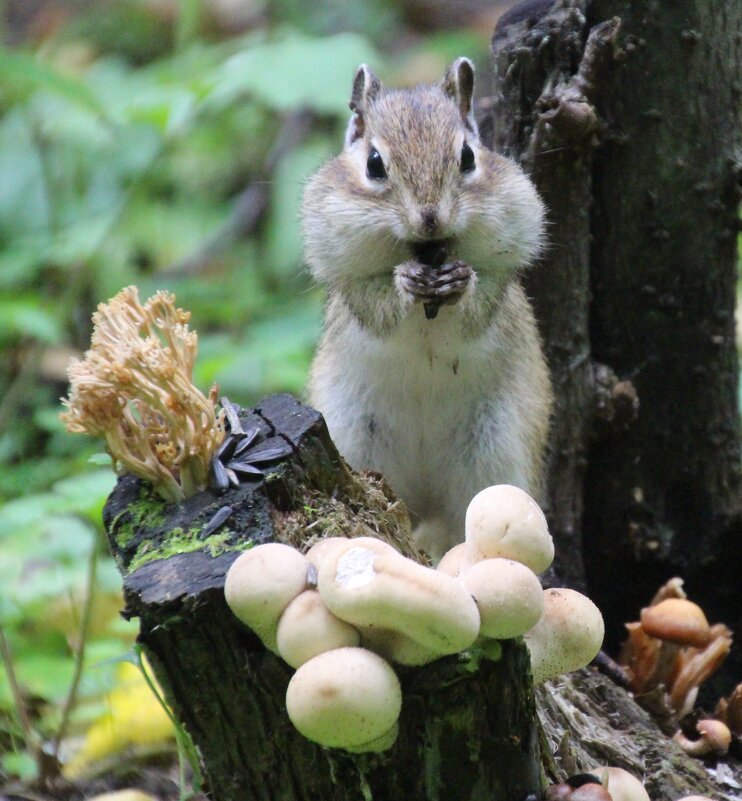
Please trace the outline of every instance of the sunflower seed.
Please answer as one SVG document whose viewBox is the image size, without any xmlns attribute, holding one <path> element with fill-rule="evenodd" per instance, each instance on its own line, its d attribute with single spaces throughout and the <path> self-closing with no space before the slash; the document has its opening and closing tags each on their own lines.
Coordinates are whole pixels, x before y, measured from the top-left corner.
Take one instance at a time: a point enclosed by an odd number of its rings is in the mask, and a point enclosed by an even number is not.
<svg viewBox="0 0 742 801">
<path fill-rule="evenodd" d="M 232 506 L 226 505 L 220 508 L 211 518 L 204 527 L 201 534 L 202 538 L 205 538 L 216 532 L 231 516 L 234 510 Z"/>
</svg>

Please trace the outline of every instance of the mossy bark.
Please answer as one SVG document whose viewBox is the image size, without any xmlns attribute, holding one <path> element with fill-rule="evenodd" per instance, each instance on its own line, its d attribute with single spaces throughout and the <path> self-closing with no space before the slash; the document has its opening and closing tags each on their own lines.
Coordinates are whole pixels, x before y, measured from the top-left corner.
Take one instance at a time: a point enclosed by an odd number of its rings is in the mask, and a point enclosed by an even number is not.
<svg viewBox="0 0 742 801">
<path fill-rule="evenodd" d="M 499 662 L 467 656 L 445 658 L 421 669 L 399 669 L 404 701 L 397 744 L 381 755 L 355 755 L 319 747 L 300 736 L 287 719 L 283 697 L 293 671 L 232 616 L 223 597 L 224 576 L 230 564 L 248 544 L 277 540 L 305 548 L 321 536 L 375 534 L 414 558 L 425 560 L 411 545 L 407 513 L 378 477 L 353 475 L 339 457 L 318 414 L 286 396 L 274 396 L 245 417 L 245 425 L 263 424 L 267 435 L 289 439 L 294 454 L 271 470 L 267 478 L 219 496 L 207 491 L 174 507 L 165 507 L 131 476 L 122 478 L 106 506 L 105 519 L 112 548 L 123 573 L 127 614 L 141 619 L 140 639 L 172 706 L 201 753 L 212 797 L 217 801 L 281 801 L 373 799 L 519 801 L 538 796 L 541 780 L 534 696 L 530 685 L 527 652 L 521 642 L 506 642 Z M 198 533 L 218 509 L 227 504 L 233 511 L 222 528 L 204 538 Z M 174 553 L 181 543 L 186 543 L 186 552 Z"/>
</svg>

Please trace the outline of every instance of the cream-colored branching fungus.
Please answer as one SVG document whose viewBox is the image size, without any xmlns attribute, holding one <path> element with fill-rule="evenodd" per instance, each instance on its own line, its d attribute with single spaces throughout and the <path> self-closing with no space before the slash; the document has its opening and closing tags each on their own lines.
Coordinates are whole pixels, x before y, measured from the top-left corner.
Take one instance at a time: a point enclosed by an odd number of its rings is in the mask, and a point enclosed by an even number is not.
<svg viewBox="0 0 742 801">
<path fill-rule="evenodd" d="M 82 360 L 73 360 L 68 370 L 71 387 L 61 418 L 69 431 L 104 437 L 117 473 L 130 472 L 150 482 L 164 499 L 175 502 L 207 487 L 209 461 L 225 436 L 223 415 L 216 410 L 217 387 L 206 396 L 192 384 L 192 373 L 197 351 L 197 334 L 188 328 L 190 313 L 176 307 L 173 294 L 160 291 L 141 305 L 136 287 L 131 286 L 124 289 L 107 303 L 99 305 L 93 317 L 94 328 L 90 347 Z"/>
</svg>

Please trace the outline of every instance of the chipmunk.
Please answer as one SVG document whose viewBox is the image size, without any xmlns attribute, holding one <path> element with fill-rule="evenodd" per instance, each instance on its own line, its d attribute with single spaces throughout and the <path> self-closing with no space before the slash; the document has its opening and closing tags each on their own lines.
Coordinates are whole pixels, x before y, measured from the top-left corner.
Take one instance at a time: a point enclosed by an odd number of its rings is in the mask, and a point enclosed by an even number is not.
<svg viewBox="0 0 742 801">
<path fill-rule="evenodd" d="M 538 253 L 543 241 L 544 208 L 531 182 L 516 164 L 482 146 L 471 106 L 475 71 L 470 60 L 460 57 L 450 65 L 440 85 L 387 91 L 366 64 L 359 67 L 353 83 L 350 118 L 342 154 L 322 167 L 310 180 L 304 192 L 302 210 L 305 256 L 314 278 L 329 288 L 323 335 L 311 369 L 308 399 L 322 412 L 339 451 L 354 468 L 380 471 L 410 510 L 417 542 L 434 560 L 463 539 L 465 509 L 476 492 L 495 483 L 514 483 L 539 499 L 542 488 L 542 465 L 552 401 L 549 377 L 530 305 L 518 281 L 518 274 Z"/>
</svg>

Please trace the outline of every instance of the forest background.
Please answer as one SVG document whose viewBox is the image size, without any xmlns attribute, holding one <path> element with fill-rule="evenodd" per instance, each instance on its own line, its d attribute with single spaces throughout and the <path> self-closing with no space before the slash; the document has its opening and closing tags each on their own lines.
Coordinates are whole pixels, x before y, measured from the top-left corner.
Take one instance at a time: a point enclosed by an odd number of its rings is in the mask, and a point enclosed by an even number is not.
<svg viewBox="0 0 742 801">
<path fill-rule="evenodd" d="M 437 80 L 452 57 L 468 54 L 478 67 L 478 94 L 487 96 L 491 85 L 488 43 L 497 18 L 511 3 L 416 0 L 128 0 L 7 0 L 0 4 L 0 482 L 0 626 L 5 671 L 0 671 L 0 783 L 32 780 L 48 759 L 60 758 L 70 779 L 109 782 L 115 762 L 117 786 L 126 786 L 129 775 L 150 775 L 150 786 L 165 798 L 185 793 L 186 747 L 178 735 L 183 775 L 175 768 L 176 731 L 143 677 L 134 642 L 137 623 L 121 620 L 120 576 L 107 551 L 100 512 L 115 479 L 101 444 L 67 434 L 58 418 L 68 362 L 88 345 L 94 306 L 135 283 L 143 300 L 160 288 L 176 293 L 178 305 L 191 311 L 200 346 L 194 381 L 203 391 L 217 381 L 223 394 L 246 406 L 277 390 L 301 395 L 321 322 L 322 297 L 302 268 L 298 205 L 304 179 L 341 146 L 351 75 L 359 62 L 369 62 L 390 85 Z"/>
</svg>

